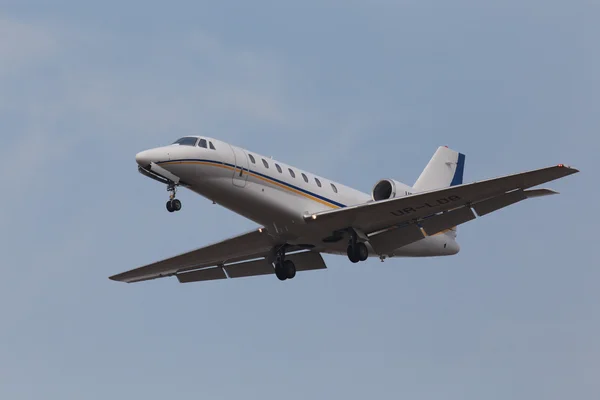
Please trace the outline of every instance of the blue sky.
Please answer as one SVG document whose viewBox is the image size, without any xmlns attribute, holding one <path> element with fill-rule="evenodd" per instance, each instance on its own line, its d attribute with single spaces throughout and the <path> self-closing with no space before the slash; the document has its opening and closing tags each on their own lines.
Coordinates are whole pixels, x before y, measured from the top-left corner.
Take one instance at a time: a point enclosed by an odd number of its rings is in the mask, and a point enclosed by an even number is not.
<svg viewBox="0 0 600 400">
<path fill-rule="evenodd" d="M 600 326 L 596 243 L 600 106 L 599 4 L 589 1 L 454 1 L 263 1 L 83 2 L 2 1 L 0 8 L 0 177 L 5 191 L 0 200 L 0 317 L 0 397 L 9 399 L 204 398 L 220 399 L 393 398 L 429 399 L 596 398 L 600 388 Z M 174 215 L 164 211 L 165 187 L 137 174 L 134 153 L 169 142 L 188 134 L 207 134 L 273 157 L 368 192 L 378 179 L 390 177 L 412 184 L 439 144 L 467 153 L 466 182 L 559 163 L 575 165 L 582 173 L 548 185 L 563 194 L 519 204 L 459 228 L 460 254 L 455 257 L 351 264 L 343 257 L 326 257 L 329 270 L 300 274 L 293 281 L 259 278 L 181 285 L 169 278 L 130 286 L 108 280 L 107 276 L 250 230 L 255 224 L 182 190 L 183 211 Z"/>
</svg>

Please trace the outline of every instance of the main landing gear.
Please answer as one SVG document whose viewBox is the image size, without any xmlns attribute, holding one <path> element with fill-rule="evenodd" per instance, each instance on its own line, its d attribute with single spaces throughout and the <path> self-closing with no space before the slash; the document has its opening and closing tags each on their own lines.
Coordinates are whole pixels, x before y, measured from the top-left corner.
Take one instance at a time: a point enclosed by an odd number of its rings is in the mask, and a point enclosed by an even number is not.
<svg viewBox="0 0 600 400">
<path fill-rule="evenodd" d="M 173 183 L 169 183 L 167 189 L 170 193 L 169 200 L 166 204 L 166 207 L 169 212 L 173 212 L 181 210 L 182 206 L 182 205 L 181 201 L 175 198 L 176 195 L 177 185 Z"/>
<path fill-rule="evenodd" d="M 294 264 L 291 260 L 285 260 L 285 250 L 283 247 L 277 251 L 277 255 L 275 263 L 275 273 L 278 279 L 282 281 L 289 279 L 293 279 L 296 274 L 296 268 Z"/>
<path fill-rule="evenodd" d="M 358 242 L 356 233 L 352 231 L 351 236 L 347 250 L 347 254 L 349 259 L 352 263 L 356 263 L 360 261 L 364 261 L 368 258 L 369 254 L 367 246 L 362 242 Z"/>
</svg>

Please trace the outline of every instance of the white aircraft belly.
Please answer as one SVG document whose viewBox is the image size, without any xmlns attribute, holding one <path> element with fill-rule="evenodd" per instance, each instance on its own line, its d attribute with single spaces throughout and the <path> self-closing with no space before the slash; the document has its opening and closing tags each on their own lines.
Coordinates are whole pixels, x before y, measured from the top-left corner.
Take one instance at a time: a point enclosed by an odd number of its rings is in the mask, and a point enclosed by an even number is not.
<svg viewBox="0 0 600 400">
<path fill-rule="evenodd" d="M 189 185 L 191 190 L 243 216 L 263 225 L 270 225 L 274 222 L 286 225 L 300 224 L 304 225 L 303 214 L 299 210 L 306 208 L 308 213 L 316 209 L 322 210 L 322 208 L 311 207 L 304 204 L 306 200 L 291 193 L 279 189 L 249 176 L 245 187 L 234 186 L 232 179 L 233 171 L 223 168 L 219 168 L 212 166 L 202 165 L 190 173 L 189 166 L 174 166 L 171 170 L 182 177 Z M 205 172 L 209 169 L 213 170 Z"/>
<path fill-rule="evenodd" d="M 316 246 L 324 252 L 332 254 L 345 254 L 347 243 L 347 239 L 336 243 L 323 243 L 322 238 L 327 236 L 328 232 L 317 227 L 304 224 L 303 214 L 322 211 L 331 208 L 305 197 L 252 176 L 248 177 L 247 184 L 243 187 L 234 185 L 232 180 L 233 170 L 204 164 L 176 164 L 169 166 L 170 170 L 188 184 L 191 190 L 213 201 L 222 206 L 274 231 L 287 238 L 293 244 L 311 244 Z M 395 256 L 413 257 L 452 254 L 451 249 L 436 235 L 402 247 L 394 252 Z"/>
</svg>

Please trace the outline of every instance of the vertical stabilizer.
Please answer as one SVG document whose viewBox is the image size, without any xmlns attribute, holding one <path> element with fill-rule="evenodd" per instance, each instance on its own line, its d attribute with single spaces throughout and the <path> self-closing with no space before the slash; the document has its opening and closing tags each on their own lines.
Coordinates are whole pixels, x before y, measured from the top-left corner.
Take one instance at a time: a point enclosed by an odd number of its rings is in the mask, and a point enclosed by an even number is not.
<svg viewBox="0 0 600 400">
<path fill-rule="evenodd" d="M 451 186 L 459 185 L 463 183 L 463 177 L 465 161 L 465 155 L 457 152 L 446 147 L 439 147 L 413 186 L 414 192 L 420 192 L 443 188 Z"/>
</svg>

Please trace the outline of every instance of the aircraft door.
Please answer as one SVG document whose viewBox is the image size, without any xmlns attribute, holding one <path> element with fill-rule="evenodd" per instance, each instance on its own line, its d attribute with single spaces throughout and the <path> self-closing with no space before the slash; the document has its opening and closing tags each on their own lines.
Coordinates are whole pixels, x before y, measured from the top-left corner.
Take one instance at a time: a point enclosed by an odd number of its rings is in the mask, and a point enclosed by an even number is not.
<svg viewBox="0 0 600 400">
<path fill-rule="evenodd" d="M 247 183 L 248 175 L 249 163 L 247 155 L 244 150 L 234 146 L 231 146 L 232 151 L 234 156 L 234 169 L 232 181 L 234 186 L 245 187 Z"/>
</svg>

